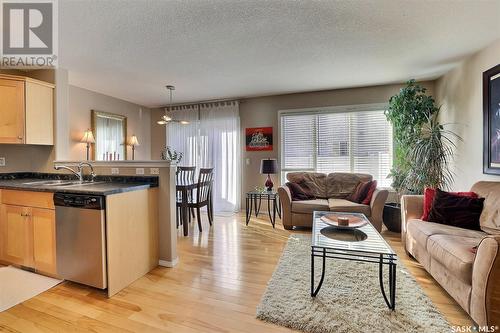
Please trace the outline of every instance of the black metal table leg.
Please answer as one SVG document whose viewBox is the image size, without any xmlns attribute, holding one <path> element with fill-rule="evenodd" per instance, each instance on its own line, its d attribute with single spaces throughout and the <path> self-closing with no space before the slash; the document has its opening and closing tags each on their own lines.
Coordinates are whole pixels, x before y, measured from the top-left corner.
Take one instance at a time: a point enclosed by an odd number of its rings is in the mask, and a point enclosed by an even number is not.
<svg viewBox="0 0 500 333">
<path fill-rule="evenodd" d="M 274 197 L 273 201 L 272 199 L 273 205 L 273 217 L 271 221 L 273 228 L 275 228 L 275 224 L 277 208 L 276 197 Z"/>
<path fill-rule="evenodd" d="M 315 298 L 321 288 L 322 285 L 324 280 L 326 267 L 326 250 L 327 249 L 323 248 L 322 259 L 322 272 L 320 280 L 318 285 L 316 289 L 314 289 L 314 257 L 315 257 L 314 253 L 314 249 L 312 249 L 311 258 L 311 296 Z"/>
<path fill-rule="evenodd" d="M 246 225 L 248 225 L 250 220 L 252 209 L 252 198 L 248 196 L 247 195 L 246 202 Z"/>
<path fill-rule="evenodd" d="M 391 255 L 390 264 L 389 268 L 390 267 L 392 278 L 392 282 L 390 285 L 390 295 L 392 307 L 393 312 L 395 310 L 395 306 L 396 286 L 396 274 L 397 270 L 396 269 L 396 265 L 393 261 L 393 259 Z"/>
<path fill-rule="evenodd" d="M 280 219 L 282 218 L 281 215 L 281 203 L 279 199 L 278 195 L 275 196 L 277 204 L 277 209 L 278 215 Z"/>
<path fill-rule="evenodd" d="M 271 208 L 270 197 L 268 194 L 267 199 L 268 214 L 271 222 L 273 224 L 272 214 L 271 213 Z"/>
<path fill-rule="evenodd" d="M 387 296 L 384 288 L 383 269 L 384 264 L 383 259 L 384 261 L 384 257 L 381 253 L 379 264 L 379 281 L 381 290 L 384 300 L 389 308 L 389 309 L 394 310 L 395 308 L 395 296 L 396 274 L 396 266 L 391 255 L 389 261 L 389 299 Z"/>
<path fill-rule="evenodd" d="M 261 196 L 262 195 L 259 195 L 258 207 L 258 209 L 256 205 L 256 218 L 260 212 L 262 199 Z"/>
</svg>

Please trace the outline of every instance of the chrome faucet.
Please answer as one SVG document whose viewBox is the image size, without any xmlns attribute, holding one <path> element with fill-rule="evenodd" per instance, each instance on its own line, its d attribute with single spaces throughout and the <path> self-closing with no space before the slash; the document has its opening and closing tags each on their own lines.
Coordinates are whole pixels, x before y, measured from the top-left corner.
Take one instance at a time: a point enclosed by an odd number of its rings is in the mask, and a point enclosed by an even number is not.
<svg viewBox="0 0 500 333">
<path fill-rule="evenodd" d="M 93 166 L 90 163 L 86 162 L 81 162 L 76 166 L 76 170 L 68 166 L 62 165 L 58 165 L 54 166 L 55 171 L 56 170 L 60 170 L 62 169 L 67 170 L 71 172 L 78 177 L 79 182 L 83 182 L 83 170 L 84 166 L 86 166 L 90 167 L 91 171 L 90 176 L 91 174 L 91 179 L 93 182 L 96 176 Z"/>
<path fill-rule="evenodd" d="M 78 169 L 81 174 L 83 179 L 83 170 L 84 166 L 88 166 L 90 168 L 91 172 L 90 171 L 91 181 L 94 182 L 96 175 L 96 174 L 94 171 L 93 165 L 91 163 L 87 162 L 81 162 L 80 164 L 79 162 Z"/>
</svg>

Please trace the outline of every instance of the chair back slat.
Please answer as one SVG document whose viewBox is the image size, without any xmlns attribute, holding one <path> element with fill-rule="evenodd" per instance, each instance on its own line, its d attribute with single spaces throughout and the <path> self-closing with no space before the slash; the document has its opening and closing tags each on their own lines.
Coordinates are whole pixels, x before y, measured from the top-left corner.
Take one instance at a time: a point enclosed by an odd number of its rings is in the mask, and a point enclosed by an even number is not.
<svg viewBox="0 0 500 333">
<path fill-rule="evenodd" d="M 181 184 L 194 183 L 195 179 L 196 166 L 180 166 L 178 168 L 177 166 L 178 173 L 177 171 L 176 180 L 177 184 Z"/>
<path fill-rule="evenodd" d="M 213 168 L 201 168 L 199 174 L 197 188 L 197 202 L 200 203 L 207 202 L 212 194 L 213 180 L 214 175 Z"/>
</svg>

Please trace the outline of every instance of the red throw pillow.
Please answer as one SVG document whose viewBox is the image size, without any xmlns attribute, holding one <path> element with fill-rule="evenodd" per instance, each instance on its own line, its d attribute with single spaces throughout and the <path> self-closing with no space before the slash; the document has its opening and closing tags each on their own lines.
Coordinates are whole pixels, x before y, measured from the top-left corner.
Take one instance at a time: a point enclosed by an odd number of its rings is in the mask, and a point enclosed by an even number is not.
<svg viewBox="0 0 500 333">
<path fill-rule="evenodd" d="M 424 209 L 423 214 L 420 218 L 425 221 L 429 221 L 429 213 L 431 210 L 433 201 L 435 196 L 436 190 L 432 188 L 425 188 L 424 193 Z M 461 196 L 465 197 L 478 198 L 478 195 L 474 192 L 450 192 L 450 194 Z"/>
<path fill-rule="evenodd" d="M 370 181 L 366 182 L 359 182 L 354 191 L 347 199 L 348 200 L 352 202 L 358 203 L 362 203 L 362 202 L 366 197 L 370 189 L 371 183 Z"/>
<path fill-rule="evenodd" d="M 377 187 L 377 182 L 378 181 L 375 180 L 371 181 L 370 187 L 366 196 L 362 202 L 362 204 L 369 205 L 371 201 L 373 194 Z"/>
</svg>

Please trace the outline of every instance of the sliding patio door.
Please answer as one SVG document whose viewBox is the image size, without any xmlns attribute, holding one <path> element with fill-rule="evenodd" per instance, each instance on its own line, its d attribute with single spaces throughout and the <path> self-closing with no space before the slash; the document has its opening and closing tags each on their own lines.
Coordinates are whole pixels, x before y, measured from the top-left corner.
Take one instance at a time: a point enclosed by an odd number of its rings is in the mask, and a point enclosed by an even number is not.
<svg viewBox="0 0 500 333">
<path fill-rule="evenodd" d="M 178 151 L 183 152 L 184 157 L 180 165 L 189 166 L 194 166 L 198 168 L 214 168 L 214 185 L 213 192 L 215 212 L 237 212 L 240 208 L 240 192 L 241 188 L 240 165 L 240 130 L 239 107 L 236 101 L 228 102 L 205 103 L 181 110 L 171 112 L 175 119 L 185 119 L 190 121 L 189 125 L 183 125 L 175 123 L 167 125 L 167 144 Z"/>
</svg>

